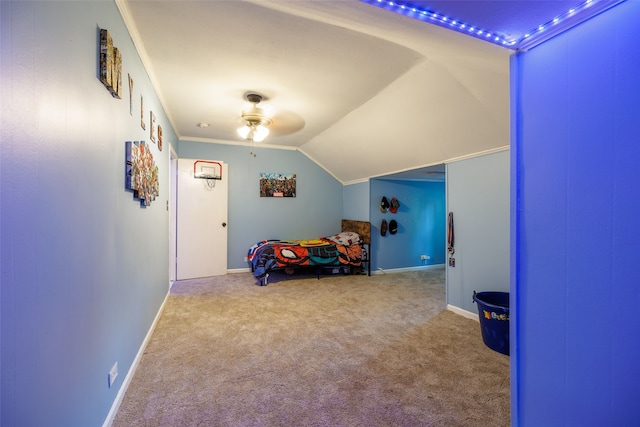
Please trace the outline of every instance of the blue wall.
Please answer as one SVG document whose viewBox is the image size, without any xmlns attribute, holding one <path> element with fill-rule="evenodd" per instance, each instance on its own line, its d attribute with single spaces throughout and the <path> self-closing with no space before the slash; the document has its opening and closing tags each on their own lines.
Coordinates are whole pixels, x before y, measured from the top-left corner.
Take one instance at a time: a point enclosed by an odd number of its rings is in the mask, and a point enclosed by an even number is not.
<svg viewBox="0 0 640 427">
<path fill-rule="evenodd" d="M 454 225 L 455 267 L 447 266 L 447 303 L 473 313 L 477 313 L 477 308 L 472 299 L 473 291 L 509 291 L 510 275 L 509 249 L 510 235 L 509 225 L 510 221 L 509 150 L 476 157 L 447 164 L 447 210 L 454 213 Z"/>
<path fill-rule="evenodd" d="M 0 425 L 40 426 L 44 425 L 93 426 L 103 423 L 125 376 L 168 291 L 168 145 L 176 139 L 113 2 L 4 2 L 0 2 L 1 35 L 0 140 L 1 286 L 0 290 L 1 386 Z M 513 425 L 640 425 L 635 405 L 640 392 L 640 350 L 637 341 L 640 319 L 634 305 L 640 296 L 640 273 L 634 258 L 640 251 L 638 180 L 640 96 L 637 68 L 640 63 L 640 3 L 630 0 L 581 26 L 515 58 L 512 158 L 512 407 Z M 396 195 L 409 211 L 396 214 L 401 226 L 399 234 L 380 241 L 380 251 L 389 251 L 406 233 L 419 202 L 411 198 L 420 191 L 382 180 L 366 183 L 345 187 L 298 152 L 285 150 L 258 150 L 258 158 L 250 159 L 246 147 L 182 142 L 180 156 L 223 160 L 230 164 L 229 267 L 246 267 L 242 260 L 248 246 L 268 232 L 283 238 L 332 233 L 344 215 L 367 215 L 362 206 L 367 203 L 375 237 L 379 231 L 379 197 Z M 124 189 L 124 141 L 149 139 L 149 131 L 140 129 L 139 95 L 164 128 L 164 151 L 151 147 L 160 171 L 160 197 L 149 207 L 141 208 Z M 97 29 L 108 28 L 123 56 L 124 100 L 113 99 L 97 78 Z M 298 173 L 299 196 L 295 199 L 259 199 L 256 178 L 261 171 Z M 414 258 L 429 250 L 415 247 L 385 268 L 421 265 Z M 129 115 L 127 73 L 134 78 L 134 114 Z M 107 387 L 107 372 L 117 360 L 120 374 L 112 388 Z M 448 179 L 467 174 L 464 168 L 455 172 L 449 164 Z M 304 218 L 306 204 L 316 209 L 312 219 Z M 445 209 L 441 236 L 431 239 L 444 241 Z M 381 252 L 385 263 L 393 256 Z"/>
<path fill-rule="evenodd" d="M 512 318 L 512 424 L 519 426 L 640 426 L 640 412 L 637 407 L 640 390 L 640 317 L 636 305 L 640 298 L 640 268 L 637 259 L 640 250 L 639 143 L 640 101 L 640 1 L 627 1 L 536 48 L 515 58 L 513 81 L 516 109 L 512 160 L 514 165 L 513 228 L 517 234 L 513 241 L 512 257 L 513 263 L 512 303 L 516 316 Z"/>
<path fill-rule="evenodd" d="M 2 426 L 97 426 L 103 423 L 144 338 L 168 292 L 169 220 L 166 204 L 169 195 L 168 146 L 176 137 L 160 105 L 114 2 L 1 1 L 1 10 L 1 168 L 1 420 Z M 124 188 L 125 140 L 149 140 L 149 110 L 153 111 L 164 130 L 164 151 L 151 144 L 151 150 L 160 171 L 160 196 L 145 209 Z M 114 99 L 97 78 L 98 28 L 108 29 L 123 57 L 123 99 Z M 127 73 L 134 79 L 134 114 L 129 113 Z M 112 388 L 107 387 L 107 374 L 117 360 L 120 372 Z M 147 131 L 140 129 L 140 94 L 144 94 Z"/>
<path fill-rule="evenodd" d="M 444 183 L 388 180 L 377 179 L 345 186 L 297 150 L 262 148 L 256 148 L 257 157 L 249 156 L 249 147 L 243 145 L 221 144 L 181 140 L 178 145 L 178 157 L 223 161 L 229 164 L 228 269 L 246 269 L 249 265 L 243 261 L 249 247 L 258 241 L 266 239 L 300 239 L 321 237 L 339 232 L 342 218 L 372 221 L 372 268 L 394 269 L 444 263 L 444 253 L 446 221 Z M 296 173 L 297 177 L 297 198 L 260 198 L 258 182 L 260 172 Z M 394 195 L 400 199 L 402 205 L 397 214 L 386 213 L 387 220 L 396 219 L 400 224 L 398 234 L 384 238 L 380 236 L 379 227 L 382 216 L 379 210 L 380 198 L 376 194 L 386 194 L 389 199 Z M 432 258 L 424 264 L 420 259 L 422 253 Z"/>
<path fill-rule="evenodd" d="M 445 255 L 445 232 L 446 224 L 445 201 L 445 186 L 443 182 L 373 179 L 370 182 L 370 216 L 372 232 L 372 272 L 381 268 L 385 270 L 443 264 Z M 380 205 L 383 195 L 390 201 L 392 197 L 396 197 L 401 204 L 396 214 L 389 212 L 383 214 L 380 210 Z M 380 231 L 381 223 L 384 218 L 388 222 L 394 219 L 398 222 L 398 231 L 394 236 L 387 232 L 386 236 L 381 236 Z M 427 255 L 431 258 L 426 262 L 421 261 L 420 255 Z"/>
<path fill-rule="evenodd" d="M 343 188 L 343 218 L 364 221 L 369 221 L 369 209 L 370 193 L 369 188 L 370 186 L 369 181 L 346 185 Z"/>
<path fill-rule="evenodd" d="M 266 239 L 305 239 L 331 235 L 340 231 L 343 208 L 343 188 L 342 184 L 297 150 L 255 148 L 258 157 L 249 156 L 250 147 L 239 145 L 205 143 L 180 140 L 178 153 L 179 157 L 223 161 L 229 165 L 228 246 L 228 269 L 249 268 L 244 259 L 249 248 L 257 242 Z M 268 198 L 259 196 L 259 177 L 261 172 L 296 173 L 297 194 L 295 198 Z"/>
</svg>

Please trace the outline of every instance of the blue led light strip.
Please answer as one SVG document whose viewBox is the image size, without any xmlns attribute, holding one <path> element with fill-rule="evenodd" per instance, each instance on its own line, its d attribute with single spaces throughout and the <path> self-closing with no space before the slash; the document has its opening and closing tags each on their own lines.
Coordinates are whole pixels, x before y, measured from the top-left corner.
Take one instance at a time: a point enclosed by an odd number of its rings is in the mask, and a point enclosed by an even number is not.
<svg viewBox="0 0 640 427">
<path fill-rule="evenodd" d="M 539 25 L 518 39 L 509 38 L 502 34 L 461 21 L 433 10 L 417 7 L 407 1 L 379 0 L 359 0 L 363 2 L 396 13 L 422 21 L 427 22 L 487 41 L 505 47 L 516 50 L 525 50 L 533 47 L 569 28 L 625 0 L 586 0 L 562 14 L 555 17 L 549 21 Z"/>
<path fill-rule="evenodd" d="M 520 44 L 526 41 L 531 38 L 535 38 L 539 34 L 547 30 L 556 25 L 560 24 L 568 19 L 575 16 L 582 11 L 597 2 L 597 0 L 587 0 L 582 3 L 570 9 L 563 14 L 555 17 L 551 20 L 545 23 L 539 25 L 521 37 L 516 44 Z"/>
<path fill-rule="evenodd" d="M 433 10 L 422 8 L 412 6 L 409 2 L 384 0 L 361 0 L 361 1 L 381 8 L 393 12 L 419 20 L 435 24 L 447 28 L 497 44 L 509 47 L 515 44 L 516 40 L 507 40 L 504 36 L 470 24 L 445 15 Z"/>
</svg>

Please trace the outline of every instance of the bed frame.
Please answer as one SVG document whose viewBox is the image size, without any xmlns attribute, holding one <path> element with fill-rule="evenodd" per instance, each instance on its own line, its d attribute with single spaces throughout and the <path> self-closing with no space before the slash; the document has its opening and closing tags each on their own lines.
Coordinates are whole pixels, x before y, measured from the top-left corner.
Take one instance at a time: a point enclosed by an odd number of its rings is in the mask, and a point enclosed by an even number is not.
<svg viewBox="0 0 640 427">
<path fill-rule="evenodd" d="M 341 232 L 354 232 L 360 235 L 362 239 L 362 252 L 361 267 L 366 270 L 368 277 L 371 273 L 370 257 L 371 251 L 371 222 L 343 219 L 341 223 Z M 294 269 L 303 267 L 295 267 L 282 267 L 272 269 L 274 270 L 283 270 L 289 274 L 293 273 Z M 265 277 L 258 280 L 258 285 L 263 286 L 267 285 L 269 273 L 267 273 Z M 317 275 L 319 280 L 322 271 L 320 266 L 315 266 Z M 253 273 L 253 264 L 251 264 L 252 271 Z"/>
</svg>

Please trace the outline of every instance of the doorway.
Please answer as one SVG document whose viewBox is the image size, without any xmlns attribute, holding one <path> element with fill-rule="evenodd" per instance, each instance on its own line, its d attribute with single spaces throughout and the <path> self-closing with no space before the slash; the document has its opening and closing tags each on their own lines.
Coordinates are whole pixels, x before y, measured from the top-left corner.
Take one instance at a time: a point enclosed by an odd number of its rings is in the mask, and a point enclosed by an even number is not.
<svg viewBox="0 0 640 427">
<path fill-rule="evenodd" d="M 377 248 L 372 261 L 372 267 L 379 271 L 433 268 L 444 266 L 446 250 L 446 191 L 445 168 L 444 164 L 377 177 L 370 181 L 370 220 L 375 231 L 372 235 L 372 247 Z M 382 207 L 385 199 L 388 206 L 394 197 L 400 204 L 395 210 Z M 389 225 L 394 221 L 397 232 L 392 234 L 388 231 L 383 232 L 383 224 Z"/>
<path fill-rule="evenodd" d="M 223 275 L 227 274 L 227 239 L 228 167 L 224 162 L 193 159 L 178 159 L 177 165 L 176 279 L 180 280 Z"/>
</svg>

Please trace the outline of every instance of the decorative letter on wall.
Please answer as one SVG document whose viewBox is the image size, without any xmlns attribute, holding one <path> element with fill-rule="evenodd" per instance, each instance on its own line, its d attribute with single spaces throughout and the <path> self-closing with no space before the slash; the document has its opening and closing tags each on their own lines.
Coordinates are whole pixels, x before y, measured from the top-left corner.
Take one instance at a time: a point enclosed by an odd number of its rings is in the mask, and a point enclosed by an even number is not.
<svg viewBox="0 0 640 427">
<path fill-rule="evenodd" d="M 126 141 L 126 157 L 125 172 L 125 187 L 129 190 L 133 191 L 134 198 L 140 199 L 142 206 L 149 206 L 159 193 L 158 167 L 155 163 L 149 147 L 146 146 L 144 141 Z"/>
<path fill-rule="evenodd" d="M 150 137 L 151 141 L 155 143 L 156 141 L 156 118 L 155 114 L 151 111 L 150 112 Z"/>
<path fill-rule="evenodd" d="M 122 60 L 120 51 L 114 46 L 110 35 L 107 30 L 101 28 L 100 33 L 100 80 L 109 91 L 113 97 L 120 99 L 121 97 L 122 75 Z"/>
</svg>

